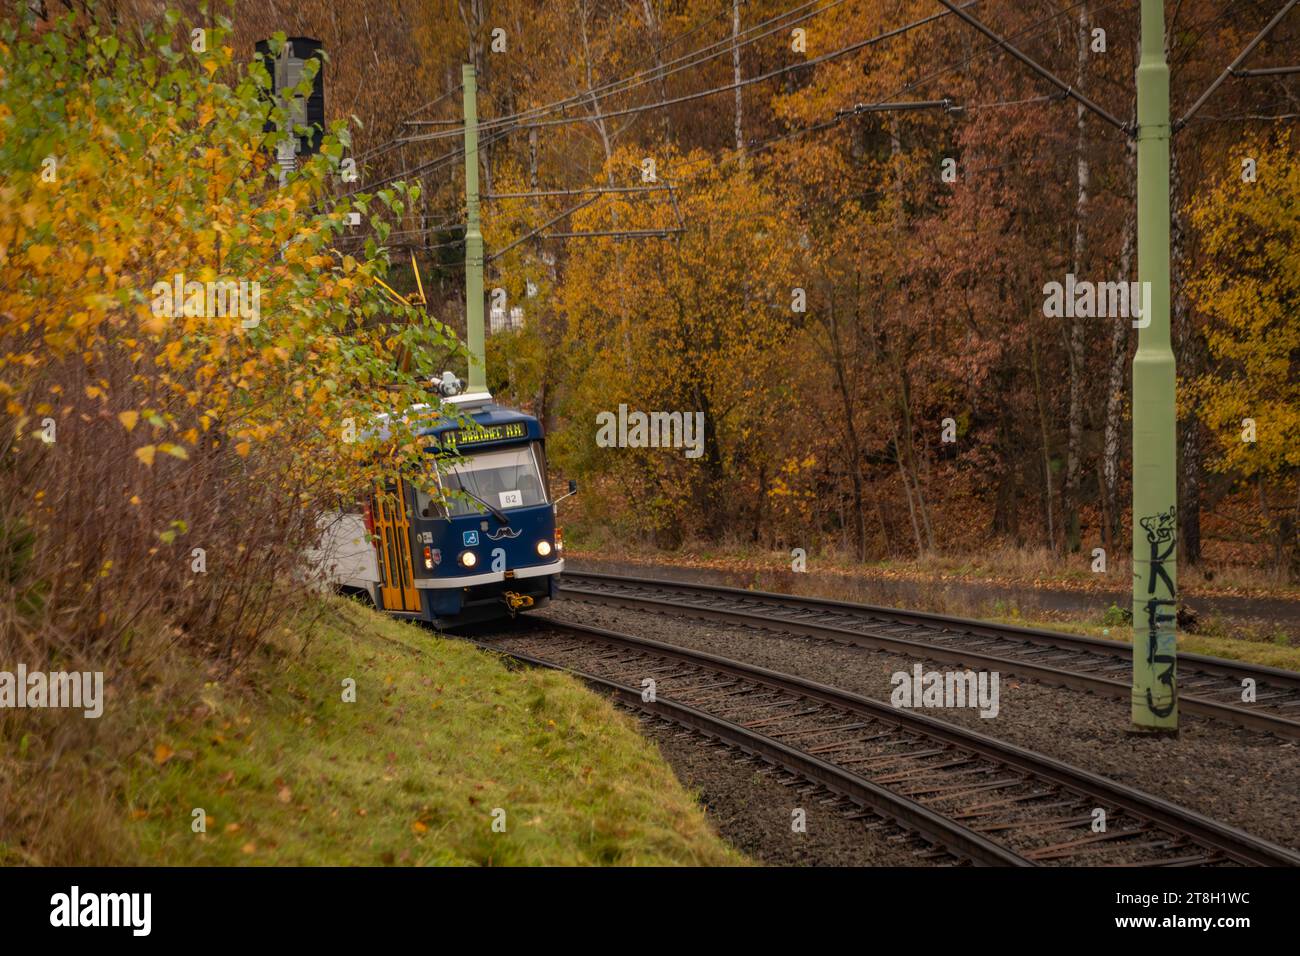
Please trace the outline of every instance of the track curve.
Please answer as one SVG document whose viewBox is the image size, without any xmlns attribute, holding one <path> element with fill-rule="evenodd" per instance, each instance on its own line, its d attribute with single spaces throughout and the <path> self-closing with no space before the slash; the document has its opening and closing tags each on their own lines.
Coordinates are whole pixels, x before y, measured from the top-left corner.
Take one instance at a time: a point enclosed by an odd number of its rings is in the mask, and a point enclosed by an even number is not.
<svg viewBox="0 0 1300 956">
<path fill-rule="evenodd" d="M 523 631 L 475 641 L 481 646 L 527 663 L 569 671 L 628 706 L 714 738 L 811 781 L 832 794 L 915 833 L 959 859 L 987 865 L 1297 866 L 1300 854 L 1122 784 L 1013 745 L 833 687 L 710 654 L 608 630 L 550 620 L 534 621 Z M 1096 830 L 1097 810 L 1104 811 L 1105 829 Z"/>
<path fill-rule="evenodd" d="M 566 570 L 561 582 L 562 597 L 588 603 L 700 618 L 903 653 L 920 658 L 996 670 L 1047 683 L 1124 699 L 1129 698 L 1133 648 L 1129 644 L 1041 629 L 1003 625 L 943 615 L 744 589 Z M 1300 673 L 1180 651 L 1178 655 L 1179 706 L 1184 712 L 1300 740 Z M 1255 702 L 1241 702 L 1246 680 L 1254 681 Z"/>
</svg>

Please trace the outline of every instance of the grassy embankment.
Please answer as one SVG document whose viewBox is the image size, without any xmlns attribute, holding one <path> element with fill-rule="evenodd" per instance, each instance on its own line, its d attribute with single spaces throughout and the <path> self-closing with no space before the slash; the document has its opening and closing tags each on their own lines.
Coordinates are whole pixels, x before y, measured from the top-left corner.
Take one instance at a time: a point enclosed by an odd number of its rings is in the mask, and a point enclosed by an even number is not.
<svg viewBox="0 0 1300 956">
<path fill-rule="evenodd" d="M 563 674 L 507 669 L 499 659 L 347 602 L 331 600 L 306 650 L 284 659 L 244 687 L 206 684 L 200 708 L 160 725 L 158 738 L 127 778 L 128 826 L 136 863 L 195 864 L 738 864 L 746 861 L 715 837 L 699 808 L 628 717 Z M 206 811 L 206 833 L 192 832 L 193 808 Z M 356 681 L 355 703 L 342 700 L 344 678 Z M 493 832 L 493 810 L 505 810 L 505 832 Z"/>
</svg>

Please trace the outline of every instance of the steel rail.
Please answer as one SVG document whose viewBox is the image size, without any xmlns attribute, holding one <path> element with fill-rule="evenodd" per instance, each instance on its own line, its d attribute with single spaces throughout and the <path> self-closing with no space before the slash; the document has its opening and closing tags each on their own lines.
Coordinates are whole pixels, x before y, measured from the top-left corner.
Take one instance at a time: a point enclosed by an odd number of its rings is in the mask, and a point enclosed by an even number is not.
<svg viewBox="0 0 1300 956">
<path fill-rule="evenodd" d="M 946 645 L 925 638 L 975 637 L 1003 642 L 1007 645 L 1027 644 L 1131 662 L 1132 645 L 1062 632 L 1000 624 L 938 614 L 722 586 L 628 577 L 600 573 L 566 571 L 561 580 L 561 594 L 571 599 L 617 607 L 677 614 L 891 651 L 941 662 L 983 667 L 1056 685 L 1126 700 L 1132 694 L 1129 682 L 1021 659 L 989 651 Z M 1183 690 L 1178 701 L 1184 712 L 1300 740 L 1300 722 L 1266 711 L 1211 700 Z M 1300 694 L 1300 673 L 1180 651 L 1179 665 L 1191 665 L 1194 677 L 1180 673 L 1180 679 L 1194 681 L 1202 674 L 1237 682 L 1247 678 Z M 842 613 L 857 618 L 854 628 L 777 616 L 768 611 L 686 604 L 672 598 L 690 594 L 702 595 L 787 610 Z M 584 580 L 600 586 L 659 590 L 662 598 L 646 594 L 605 592 L 581 585 Z M 905 636 L 881 633 L 879 629 L 902 625 L 916 629 Z"/>
<path fill-rule="evenodd" d="M 938 742 L 970 752 L 1056 786 L 1069 793 L 1115 807 L 1144 823 L 1165 828 L 1238 864 L 1261 866 L 1300 866 L 1300 853 L 1116 781 L 1006 742 L 835 687 L 701 651 L 600 628 L 549 619 L 532 620 L 534 630 L 555 629 L 587 641 L 604 643 L 730 676 L 899 727 Z M 723 738 L 724 732 L 736 741 L 779 763 L 787 760 L 805 768 L 794 771 L 808 777 L 829 767 L 838 775 L 847 774 L 870 786 L 856 790 L 857 798 L 884 801 L 873 809 L 978 862 L 994 863 L 981 841 L 994 842 L 954 821 L 938 822 L 933 811 L 868 780 L 746 728 L 659 695 L 654 703 L 643 701 L 641 689 L 583 672 L 575 672 L 582 680 L 613 687 L 624 703 Z M 564 663 L 502 649 L 489 641 L 475 641 L 480 647 L 560 670 L 572 671 Z M 914 810 L 897 801 L 916 805 Z"/>
<path fill-rule="evenodd" d="M 626 706 L 664 719 L 803 778 L 902 828 L 913 832 L 952 857 L 983 866 L 1032 866 L 1037 865 L 965 826 L 840 767 L 720 717 L 670 699 L 645 700 L 640 689 L 529 654 L 504 649 L 487 640 L 466 639 L 475 646 L 523 664 L 568 673 L 599 691 L 610 695 Z M 429 652 L 381 635 L 381 639 L 407 656 L 423 657 Z M 578 626 L 554 625 L 578 634 Z"/>
<path fill-rule="evenodd" d="M 1035 864 L 978 833 L 911 800 L 833 764 L 727 720 L 670 699 L 644 700 L 640 689 L 535 656 L 515 651 L 504 651 L 488 642 L 474 641 L 477 646 L 527 664 L 569 673 L 599 691 L 609 694 L 627 706 L 667 720 L 790 771 L 923 836 L 928 841 L 978 865 L 1031 866 Z"/>
</svg>

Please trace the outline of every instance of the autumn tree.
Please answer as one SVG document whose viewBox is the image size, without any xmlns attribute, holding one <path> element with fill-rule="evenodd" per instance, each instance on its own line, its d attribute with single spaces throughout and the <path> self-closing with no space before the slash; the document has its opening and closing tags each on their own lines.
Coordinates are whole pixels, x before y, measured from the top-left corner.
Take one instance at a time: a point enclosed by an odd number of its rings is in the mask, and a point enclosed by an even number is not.
<svg viewBox="0 0 1300 956">
<path fill-rule="evenodd" d="M 670 233 L 662 238 L 592 238 L 573 248 L 559 304 L 567 324 L 565 347 L 571 370 L 565 412 L 570 428 L 558 444 L 566 466 L 614 476 L 627 493 L 634 521 L 670 541 L 688 534 L 752 536 L 761 520 L 765 480 L 773 474 L 773 463 L 797 452 L 803 437 L 786 429 L 788 384 L 799 373 L 786 362 L 785 340 L 792 323 L 791 247 L 777 199 L 743 168 L 716 168 L 697 153 L 675 162 L 667 155 L 659 169 L 674 186 L 675 196 L 652 192 L 610 195 L 573 216 L 575 231 L 652 230 Z M 702 413 L 705 431 L 699 457 L 687 458 L 681 449 L 600 448 L 596 444 L 595 415 L 622 405 L 634 410 Z M 615 168 L 626 168 L 632 157 L 615 153 Z M 676 234 L 682 219 L 692 228 Z"/>
<path fill-rule="evenodd" d="M 43 653 L 101 653 L 143 626 L 156 610 L 196 641 L 217 640 L 226 657 L 245 652 L 275 619 L 274 583 L 295 572 L 319 511 L 357 497 L 371 481 L 359 465 L 377 453 L 418 461 L 409 430 L 395 429 L 387 446 L 377 446 L 371 422 L 426 398 L 420 381 L 445 339 L 441 331 L 380 294 L 387 263 L 374 244 L 362 259 L 335 252 L 352 214 L 409 202 L 401 188 L 336 204 L 329 197 L 349 135 L 344 124 L 332 125 L 315 156 L 278 187 L 270 144 L 288 127 L 288 114 L 268 97 L 266 70 L 237 63 L 223 21 L 209 25 L 203 52 L 176 40 L 178 20 L 171 14 L 139 40 L 77 29 L 71 19 L 39 39 L 9 30 L 0 41 L 0 191 L 6 215 L 0 230 L 0 396 L 5 401 L 4 532 L 10 542 L 31 539 L 19 565 L 8 568 L 4 645 L 33 640 Z M 31 620 L 12 613 L 26 595 L 42 594 L 46 613 Z M 393 362 L 399 348 L 422 357 L 404 374 Z M 57 624 L 75 608 L 76 629 Z"/>
<path fill-rule="evenodd" d="M 1199 415 L 1213 436 L 1213 467 L 1253 487 L 1273 544 L 1278 568 L 1289 562 L 1292 574 L 1300 570 L 1300 500 L 1295 492 L 1300 482 L 1300 373 L 1300 242 L 1300 166 L 1293 129 L 1278 129 L 1271 135 L 1248 136 L 1231 151 L 1215 184 L 1192 208 L 1192 217 L 1208 259 L 1190 289 L 1198 307 L 1208 316 L 1207 345 L 1215 366 L 1195 380 L 1190 391 Z"/>
</svg>

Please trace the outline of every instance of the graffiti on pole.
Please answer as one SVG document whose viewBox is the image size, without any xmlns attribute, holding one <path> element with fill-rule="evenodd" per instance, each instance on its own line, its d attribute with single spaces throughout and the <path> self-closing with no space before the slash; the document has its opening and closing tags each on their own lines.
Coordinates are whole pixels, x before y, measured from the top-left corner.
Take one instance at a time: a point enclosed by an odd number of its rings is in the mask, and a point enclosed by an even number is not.
<svg viewBox="0 0 1300 956">
<path fill-rule="evenodd" d="M 1149 686 L 1146 691 L 1147 708 L 1156 716 L 1165 717 L 1172 713 L 1176 699 L 1175 675 L 1176 657 L 1175 631 L 1176 613 L 1176 588 L 1164 565 L 1173 559 L 1176 548 L 1176 506 L 1171 506 L 1168 511 L 1141 518 L 1139 523 L 1145 533 L 1149 548 L 1145 610 L 1147 627 L 1147 661 L 1168 694 L 1168 705 L 1158 705 Z M 1167 598 L 1157 596 L 1158 582 L 1163 582 Z"/>
</svg>

